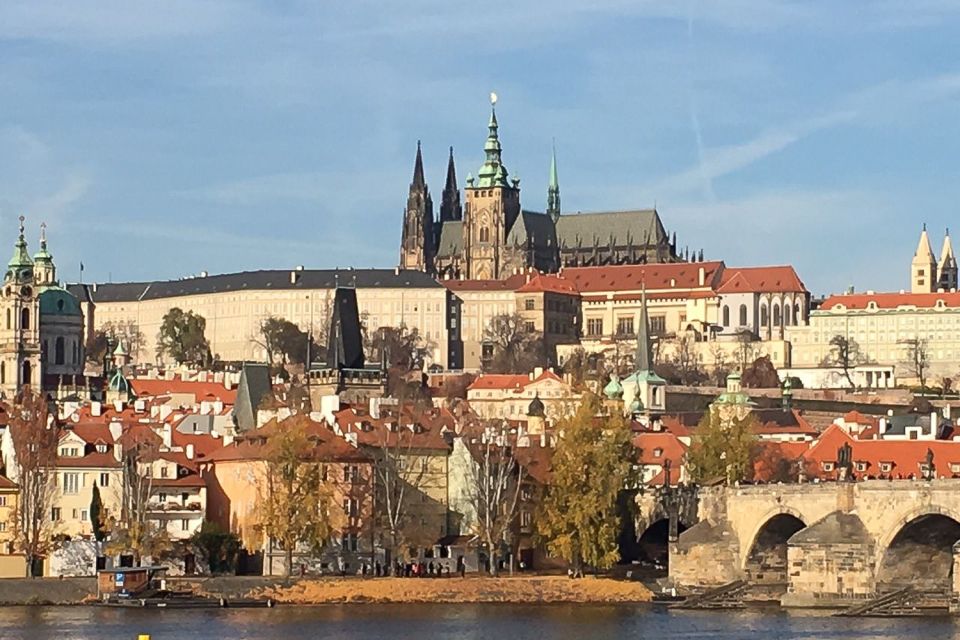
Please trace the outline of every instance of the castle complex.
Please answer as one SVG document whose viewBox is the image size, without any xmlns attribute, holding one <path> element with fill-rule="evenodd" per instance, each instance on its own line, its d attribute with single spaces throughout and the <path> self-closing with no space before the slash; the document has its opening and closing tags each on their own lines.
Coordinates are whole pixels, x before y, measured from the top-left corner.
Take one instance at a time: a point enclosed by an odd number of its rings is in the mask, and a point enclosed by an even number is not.
<svg viewBox="0 0 960 640">
<path fill-rule="evenodd" d="M 561 202 L 555 151 L 551 159 L 545 212 L 526 210 L 521 205 L 519 178 L 511 178 L 503 162 L 498 123 L 494 103 L 488 125 L 488 134 L 484 147 L 485 159 L 476 176 L 468 174 L 464 191 L 465 201 L 462 205 L 451 147 L 438 221 L 434 217 L 433 203 L 424 174 L 421 148 L 419 142 L 403 222 L 399 267 L 405 269 L 425 271 L 443 277 L 475 280 L 504 279 L 529 267 L 550 273 L 561 267 L 683 262 L 689 257 L 678 254 L 675 235 L 670 239 L 655 209 L 617 211 L 594 213 L 561 214 Z"/>
</svg>

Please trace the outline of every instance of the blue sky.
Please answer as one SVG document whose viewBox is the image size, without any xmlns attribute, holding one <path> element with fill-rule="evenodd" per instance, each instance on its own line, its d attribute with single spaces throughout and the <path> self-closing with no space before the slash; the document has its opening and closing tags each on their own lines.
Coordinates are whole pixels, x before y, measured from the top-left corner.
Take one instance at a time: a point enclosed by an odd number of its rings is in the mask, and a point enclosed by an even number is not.
<svg viewBox="0 0 960 640">
<path fill-rule="evenodd" d="M 333 2 L 190 0 L 115 0 L 58 2 L 6 0 L 0 6 L 0 242 L 13 243 L 18 214 L 26 214 L 33 247 L 41 219 L 48 223 L 51 247 L 63 278 L 75 282 L 82 259 L 87 280 L 147 279 L 260 268 L 394 265 L 416 141 L 422 138 L 428 180 L 439 202 L 448 145 L 454 145 L 460 181 L 481 164 L 490 90 L 497 92 L 505 165 L 521 178 L 523 206 L 544 208 L 551 139 L 556 138 L 564 211 L 658 206 L 665 224 L 684 244 L 731 265 L 792 263 L 815 294 L 856 288 L 896 290 L 905 286 L 921 222 L 929 223 L 937 253 L 945 226 L 960 228 L 960 1 L 784 2 L 773 0 L 530 2 Z"/>
</svg>

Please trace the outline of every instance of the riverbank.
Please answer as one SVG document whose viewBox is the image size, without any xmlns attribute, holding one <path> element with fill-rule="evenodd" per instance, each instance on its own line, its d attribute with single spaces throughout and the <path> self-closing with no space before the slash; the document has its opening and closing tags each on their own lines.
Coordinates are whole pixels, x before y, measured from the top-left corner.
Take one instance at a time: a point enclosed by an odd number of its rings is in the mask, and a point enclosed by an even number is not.
<svg viewBox="0 0 960 640">
<path fill-rule="evenodd" d="M 229 577 L 171 579 L 167 582 L 171 588 L 193 590 L 196 594 L 217 598 L 238 599 L 242 598 L 271 599 L 278 603 L 303 605 L 353 603 L 595 603 L 643 603 L 652 600 L 652 593 L 641 583 L 594 577 L 575 580 L 559 576 L 524 576 L 495 578 L 478 576 L 439 578 L 306 578 L 284 579 L 260 577 Z M 0 605 L 76 605 L 92 603 L 96 598 L 96 582 L 94 578 L 0 579 Z"/>
<path fill-rule="evenodd" d="M 652 600 L 652 593 L 642 583 L 590 577 L 575 580 L 558 576 L 484 577 L 422 579 L 404 578 L 355 579 L 343 580 L 332 579 L 300 580 L 288 586 L 267 587 L 250 593 L 249 597 L 270 598 L 279 603 L 300 604 L 371 603 L 575 603 L 643 603 Z"/>
</svg>

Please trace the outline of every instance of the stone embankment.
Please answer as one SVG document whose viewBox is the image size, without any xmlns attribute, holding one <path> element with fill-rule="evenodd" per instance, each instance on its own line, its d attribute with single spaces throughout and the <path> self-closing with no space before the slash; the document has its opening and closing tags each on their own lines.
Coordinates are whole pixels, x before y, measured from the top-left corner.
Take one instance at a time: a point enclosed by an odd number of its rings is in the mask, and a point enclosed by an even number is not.
<svg viewBox="0 0 960 640">
<path fill-rule="evenodd" d="M 64 579 L 48 578 L 14 578 L 12 579 L 0 579 L 0 605 L 57 605 L 80 604 L 96 599 L 96 578 L 68 578 Z"/>
<path fill-rule="evenodd" d="M 332 579 L 300 580 L 286 587 L 267 587 L 250 593 L 250 597 L 271 598 L 280 603 L 302 604 L 353 603 L 630 603 L 650 602 L 652 593 L 641 583 L 589 577 L 576 580 L 558 576 L 506 578 L 481 577 L 424 579 L 408 578 L 353 579 L 343 580 Z"/>
</svg>

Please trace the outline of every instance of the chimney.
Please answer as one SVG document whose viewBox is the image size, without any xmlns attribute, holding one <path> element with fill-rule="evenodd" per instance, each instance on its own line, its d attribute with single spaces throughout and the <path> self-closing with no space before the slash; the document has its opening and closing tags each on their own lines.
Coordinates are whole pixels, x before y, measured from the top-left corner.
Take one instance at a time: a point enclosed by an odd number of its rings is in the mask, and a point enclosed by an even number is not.
<svg viewBox="0 0 960 640">
<path fill-rule="evenodd" d="M 547 434 L 544 432 L 540 434 L 540 447 L 544 449 L 547 445 Z"/>
<path fill-rule="evenodd" d="M 534 368 L 533 374 L 534 378 L 539 378 L 544 372 L 544 371 L 543 367 L 539 367 L 539 366 Z"/>
<path fill-rule="evenodd" d="M 98 401 L 91 401 L 91 416 L 96 417 L 100 417 L 102 414 L 102 404 Z"/>
<path fill-rule="evenodd" d="M 161 434 L 163 445 L 166 449 L 172 449 L 172 429 L 169 423 L 164 423 Z"/>
<path fill-rule="evenodd" d="M 124 407 L 123 403 L 120 399 L 114 401 L 114 408 L 117 413 L 121 413 L 123 411 Z"/>
<path fill-rule="evenodd" d="M 398 265 L 396 268 L 395 266 L 394 273 L 395 275 L 399 276 L 400 272 L 400 268 Z"/>
<path fill-rule="evenodd" d="M 886 417 L 881 417 L 879 421 L 879 425 L 878 427 L 880 440 L 881 438 L 882 440 L 887 430 L 887 421 Z"/>
<path fill-rule="evenodd" d="M 118 422 L 111 422 L 108 428 L 112 438 L 113 438 L 114 442 L 118 441 L 122 434 L 122 423 Z"/>
<path fill-rule="evenodd" d="M 296 284 L 298 280 L 298 274 L 296 270 L 290 272 L 290 283 L 292 284 Z"/>
<path fill-rule="evenodd" d="M 698 272 L 698 282 L 701 287 L 705 285 L 705 271 L 704 267 L 700 266 Z"/>
<path fill-rule="evenodd" d="M 195 456 L 195 445 L 191 443 L 186 445 L 185 450 L 185 454 L 188 460 L 193 460 Z"/>
</svg>

